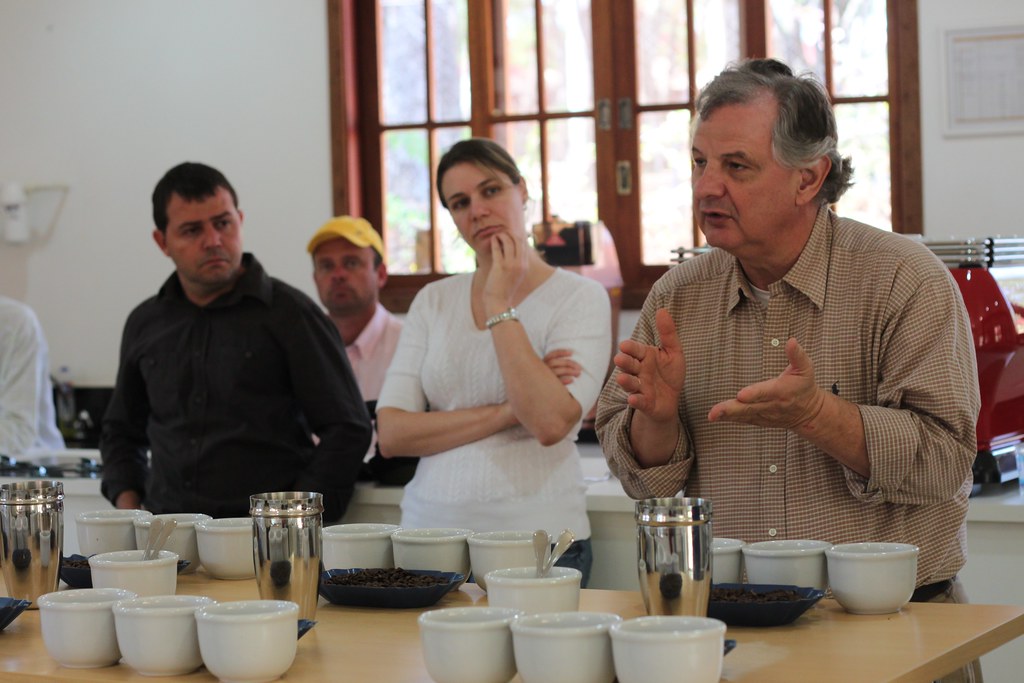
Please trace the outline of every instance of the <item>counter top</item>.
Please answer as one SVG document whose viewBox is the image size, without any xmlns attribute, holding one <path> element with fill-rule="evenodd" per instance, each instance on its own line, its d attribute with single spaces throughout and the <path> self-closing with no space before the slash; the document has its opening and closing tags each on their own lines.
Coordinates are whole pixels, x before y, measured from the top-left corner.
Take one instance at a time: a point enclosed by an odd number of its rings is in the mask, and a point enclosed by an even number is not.
<svg viewBox="0 0 1024 683">
<path fill-rule="evenodd" d="M 823 600 L 789 626 L 769 628 L 729 628 L 727 637 L 737 640 L 737 648 L 724 659 L 723 680 L 738 683 L 804 680 L 857 681 L 930 681 L 993 649 L 1024 634 L 1024 606 L 929 604 L 911 604 L 895 615 L 859 616 L 846 613 L 832 600 Z M 284 680 L 296 682 L 333 680 L 343 671 L 346 680 L 385 683 L 430 683 L 420 651 L 417 618 L 423 609 L 390 610 L 334 606 L 321 600 L 316 617 L 317 625 L 299 641 L 297 658 Z M 41 640 L 38 611 L 26 611 L 0 635 L 0 658 L 4 681 L 150 681 L 123 664 L 99 669 L 77 670 L 63 668 L 48 656 Z M 207 595 L 221 601 L 257 598 L 256 580 L 218 581 L 201 572 L 180 576 L 177 593 Z M 614 612 L 628 619 L 645 613 L 638 591 L 582 591 L 580 610 Z M 444 597 L 435 608 L 486 604 L 486 595 L 472 583 Z M 190 681 L 197 683 L 216 680 L 204 668 L 187 676 L 161 677 L 161 681 Z"/>
</svg>

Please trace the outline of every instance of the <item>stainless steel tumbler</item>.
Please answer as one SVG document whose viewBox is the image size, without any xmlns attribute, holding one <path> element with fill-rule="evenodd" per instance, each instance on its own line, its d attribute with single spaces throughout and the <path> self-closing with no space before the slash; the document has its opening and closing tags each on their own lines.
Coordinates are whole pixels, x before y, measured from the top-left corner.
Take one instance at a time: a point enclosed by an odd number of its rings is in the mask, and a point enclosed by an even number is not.
<svg viewBox="0 0 1024 683">
<path fill-rule="evenodd" d="M 316 612 L 321 561 L 322 493 L 300 491 L 263 493 L 250 496 L 250 511 L 253 521 L 253 550 L 260 599 L 288 600 L 299 604 L 299 618 L 314 620 Z"/>
<path fill-rule="evenodd" d="M 648 615 L 706 616 L 711 587 L 712 533 L 712 506 L 710 500 L 697 498 L 653 498 L 636 502 L 638 570 L 640 589 Z"/>
<path fill-rule="evenodd" d="M 9 597 L 31 601 L 33 609 L 38 596 L 57 590 L 62 556 L 63 532 L 63 483 L 55 480 L 31 480 L 0 485 L 0 534 L 2 538 L 2 551 L 0 564 Z"/>
</svg>

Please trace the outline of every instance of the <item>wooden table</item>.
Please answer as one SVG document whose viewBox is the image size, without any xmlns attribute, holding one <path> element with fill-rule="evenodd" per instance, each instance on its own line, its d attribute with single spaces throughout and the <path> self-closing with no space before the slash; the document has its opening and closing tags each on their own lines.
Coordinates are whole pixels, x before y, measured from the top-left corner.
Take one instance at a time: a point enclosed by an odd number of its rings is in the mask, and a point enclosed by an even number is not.
<svg viewBox="0 0 1024 683">
<path fill-rule="evenodd" d="M 833 601 L 824 599 L 791 625 L 771 628 L 728 628 L 727 637 L 737 640 L 737 648 L 724 659 L 723 681 L 930 681 L 1024 633 L 1024 606 L 911 604 L 895 615 L 861 616 L 847 614 Z M 283 681 L 339 681 L 387 683 L 431 683 L 421 656 L 416 618 L 422 610 L 380 610 L 329 605 L 321 599 L 316 626 L 298 642 L 298 655 Z M 195 683 L 216 680 L 204 669 L 181 677 L 143 677 L 124 664 L 100 669 L 80 670 L 62 668 L 46 653 L 40 633 L 38 611 L 26 611 L 0 635 L 0 681 L 189 681 Z M 204 594 L 222 601 L 258 598 L 255 580 L 219 581 L 201 573 L 179 576 L 178 594 Z M 639 592 L 583 590 L 580 610 L 615 612 L 627 619 L 645 614 Z M 486 594 L 470 583 L 443 598 L 435 608 L 486 604 Z"/>
</svg>

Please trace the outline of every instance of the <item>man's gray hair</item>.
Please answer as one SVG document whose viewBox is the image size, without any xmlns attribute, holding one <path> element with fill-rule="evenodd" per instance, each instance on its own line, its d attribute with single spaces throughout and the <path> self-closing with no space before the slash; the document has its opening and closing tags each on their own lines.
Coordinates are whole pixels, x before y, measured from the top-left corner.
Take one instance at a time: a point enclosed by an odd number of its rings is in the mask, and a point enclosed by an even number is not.
<svg viewBox="0 0 1024 683">
<path fill-rule="evenodd" d="M 772 131 L 772 148 L 776 161 L 785 167 L 794 169 L 807 168 L 823 157 L 831 159 L 831 168 L 817 196 L 822 203 L 835 203 L 852 184 L 853 168 L 850 157 L 842 157 L 837 150 L 838 138 L 836 121 L 829 97 L 821 83 L 809 74 L 795 75 L 787 65 L 775 59 L 755 59 L 728 66 L 702 90 L 697 100 L 694 128 L 721 106 L 749 103 L 768 92 L 778 102 L 778 115 Z"/>
</svg>

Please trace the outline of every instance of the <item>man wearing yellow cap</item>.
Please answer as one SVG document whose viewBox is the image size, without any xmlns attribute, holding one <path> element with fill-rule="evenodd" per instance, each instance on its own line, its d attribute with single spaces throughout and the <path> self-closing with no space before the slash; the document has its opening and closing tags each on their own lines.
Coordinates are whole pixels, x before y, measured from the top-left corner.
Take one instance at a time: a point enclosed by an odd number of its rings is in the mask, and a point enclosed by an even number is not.
<svg viewBox="0 0 1024 683">
<path fill-rule="evenodd" d="M 342 215 L 325 223 L 312 237 L 307 248 L 313 259 L 313 275 L 320 299 L 343 339 L 350 364 L 361 392 L 373 417 L 375 404 L 400 336 L 402 321 L 384 308 L 379 301 L 379 290 L 388 280 L 382 239 L 366 219 Z M 417 462 L 416 458 L 391 458 L 372 457 L 376 452 L 376 434 L 367 454 L 363 477 L 391 485 L 402 485 L 411 477 Z"/>
<path fill-rule="evenodd" d="M 312 255 L 315 282 L 321 301 L 342 337 L 348 357 L 364 400 L 371 401 L 377 399 L 400 335 L 402 322 L 379 303 L 379 290 L 388 280 L 381 237 L 364 218 L 341 216 L 326 222 L 310 240 L 306 250 Z"/>
</svg>

